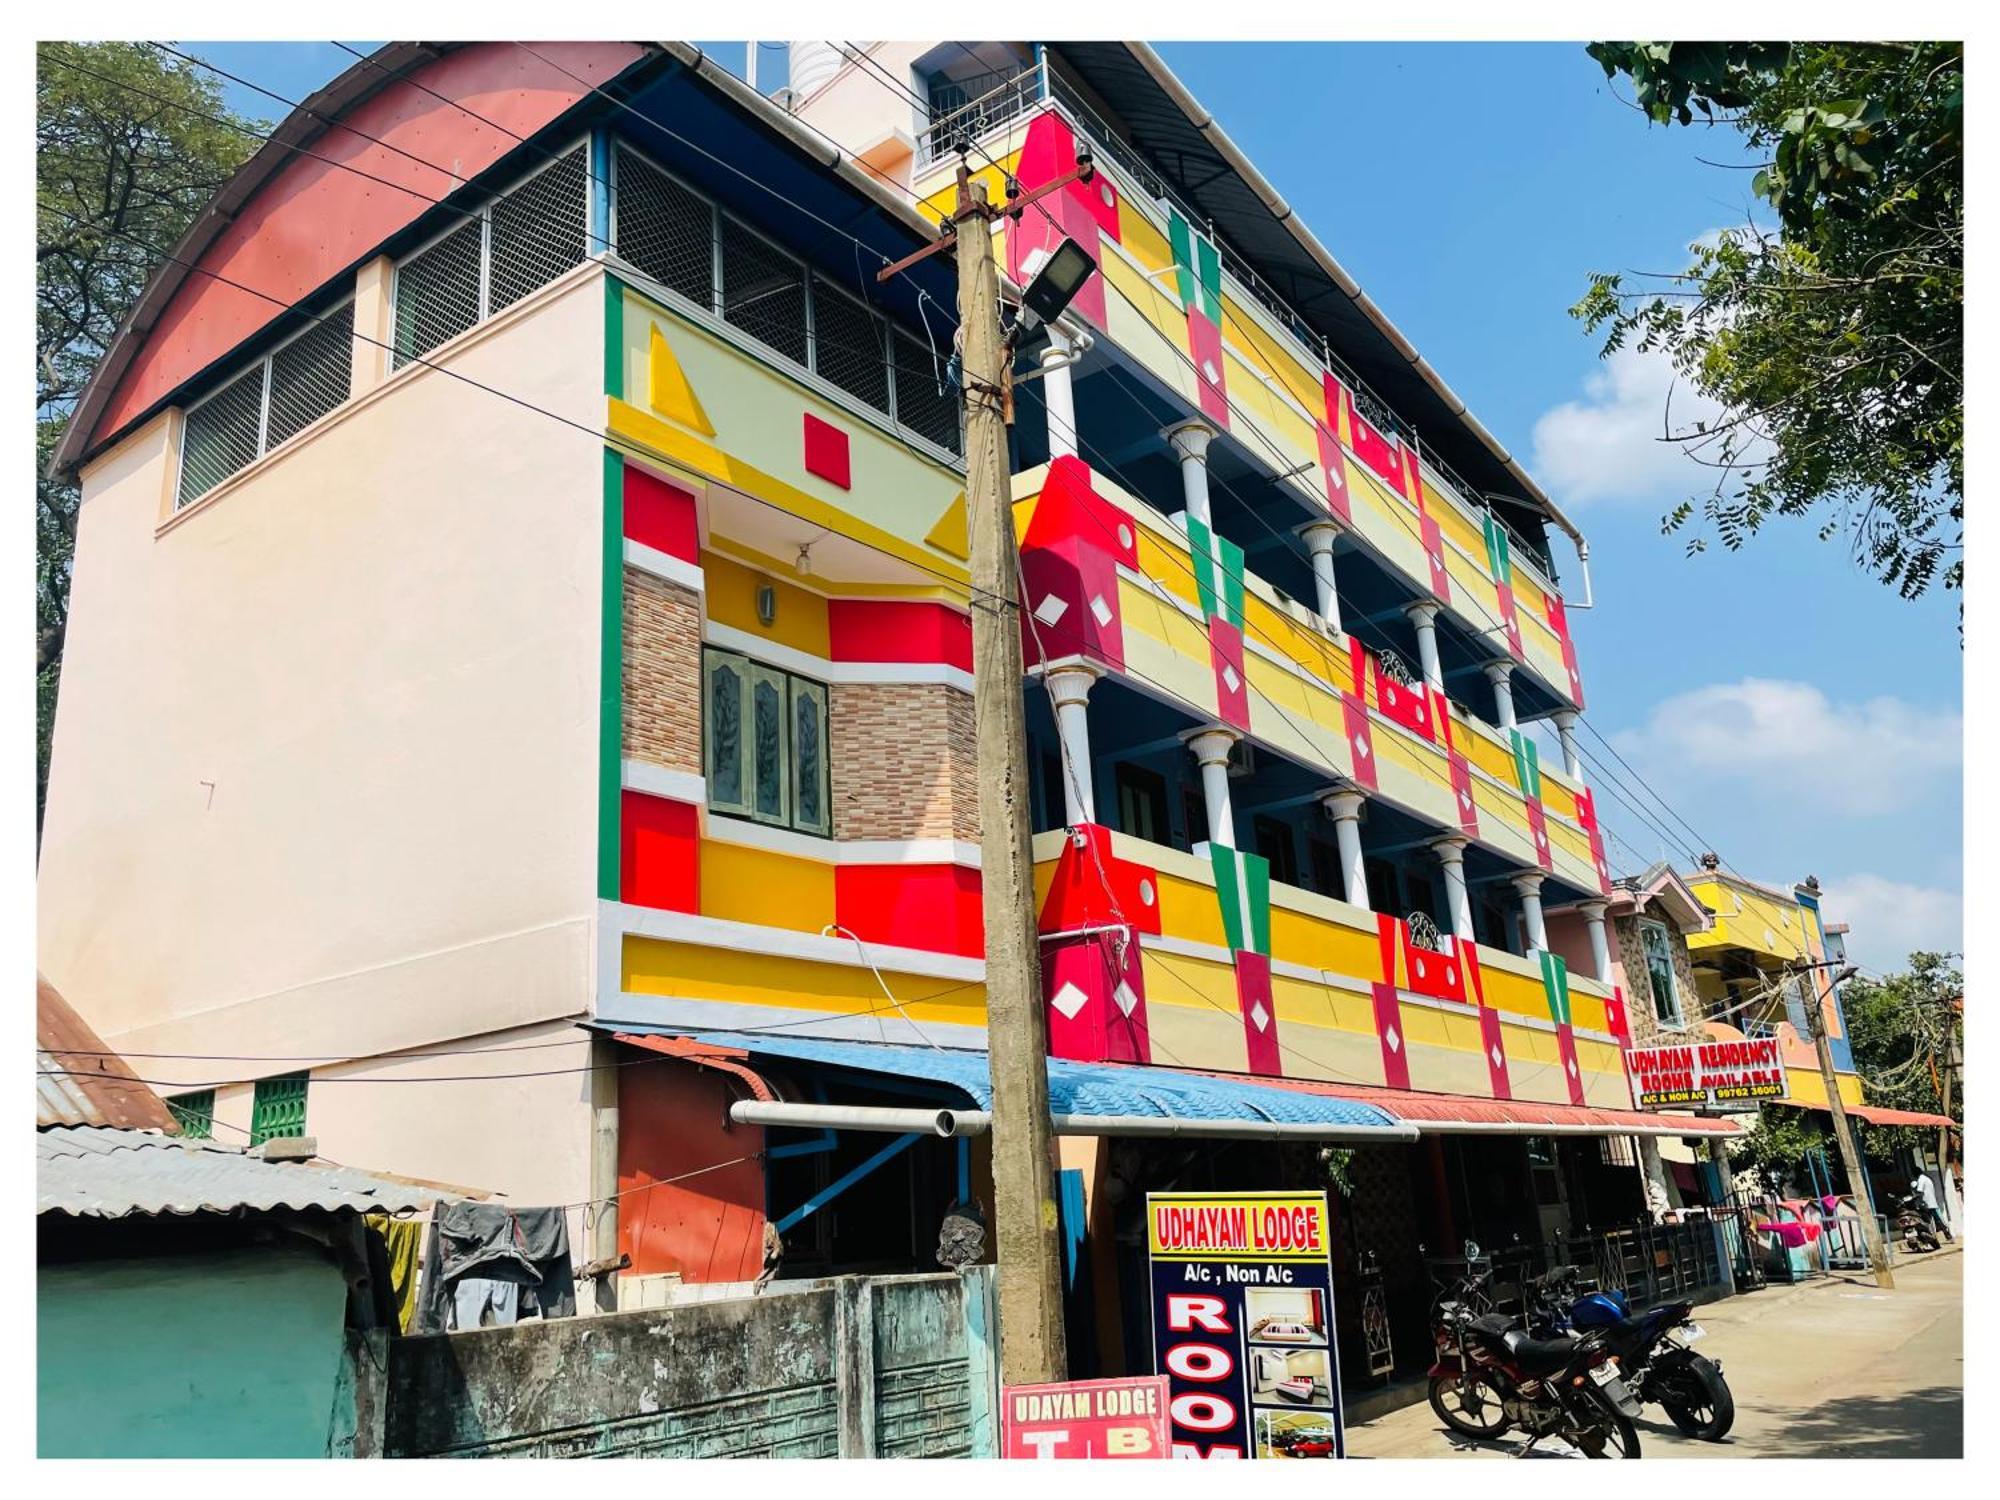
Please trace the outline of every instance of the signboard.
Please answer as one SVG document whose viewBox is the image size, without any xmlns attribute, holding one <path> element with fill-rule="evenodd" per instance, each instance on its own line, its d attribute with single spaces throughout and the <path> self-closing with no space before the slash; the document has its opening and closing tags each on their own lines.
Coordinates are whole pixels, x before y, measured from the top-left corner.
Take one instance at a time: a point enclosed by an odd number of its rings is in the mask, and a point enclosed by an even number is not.
<svg viewBox="0 0 2000 1500">
<path fill-rule="evenodd" d="M 1783 1097 L 1786 1092 L 1786 1072 L 1777 1038 L 1746 1038 L 1626 1050 L 1624 1057 L 1633 1096 L 1639 1108 L 1709 1107 L 1720 1110 L 1755 1110 L 1759 1100 Z"/>
<path fill-rule="evenodd" d="M 1329 1245 L 1331 1232 L 1326 1195 L 1321 1193 L 1149 1193 L 1147 1202 L 1156 1367 L 1169 1379 L 1168 1413 L 1173 1456 L 1191 1458 L 1339 1457 L 1344 1454 Z"/>
<path fill-rule="evenodd" d="M 1002 1455 L 1010 1459 L 1164 1459 L 1168 1457 L 1168 1380 L 1153 1376 L 1002 1387 Z"/>
</svg>

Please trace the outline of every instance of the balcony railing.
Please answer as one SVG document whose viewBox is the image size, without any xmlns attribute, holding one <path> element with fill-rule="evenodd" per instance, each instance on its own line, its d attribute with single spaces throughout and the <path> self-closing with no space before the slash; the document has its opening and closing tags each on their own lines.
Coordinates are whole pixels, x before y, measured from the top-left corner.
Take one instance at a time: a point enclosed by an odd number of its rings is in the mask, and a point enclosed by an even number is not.
<svg viewBox="0 0 2000 1500">
<path fill-rule="evenodd" d="M 1334 373 L 1350 390 L 1359 413 L 1380 431 L 1409 440 L 1463 510 L 1482 519 L 1490 513 L 1506 533 L 1516 554 L 1532 562 L 1553 585 L 1557 578 L 1547 546 L 1521 535 L 1485 503 L 1479 491 L 1421 443 L 1417 431 L 1331 350 L 1329 343 L 1226 242 L 1213 235 L 1224 274 L 1286 334 L 1309 365 L 1315 362 Z M 1144 161 L 1143 157 L 1112 130 L 1058 70 L 1047 69 L 1047 96 L 1090 138 L 1097 151 L 1154 200 L 1174 206 L 1189 222 L 1209 228 L 1208 216 L 1193 206 Z M 1040 72 L 1023 73 L 1016 83 L 1040 83 Z M 1020 103 L 1023 110 L 1044 95 L 1038 90 Z"/>
<path fill-rule="evenodd" d="M 1029 65 L 1013 73 L 996 70 L 961 79 L 936 79 L 928 86 L 928 124 L 918 140 L 916 168 L 920 171 L 958 149 L 961 142 L 968 145 L 1025 114 L 1043 97 L 1043 71 Z"/>
</svg>

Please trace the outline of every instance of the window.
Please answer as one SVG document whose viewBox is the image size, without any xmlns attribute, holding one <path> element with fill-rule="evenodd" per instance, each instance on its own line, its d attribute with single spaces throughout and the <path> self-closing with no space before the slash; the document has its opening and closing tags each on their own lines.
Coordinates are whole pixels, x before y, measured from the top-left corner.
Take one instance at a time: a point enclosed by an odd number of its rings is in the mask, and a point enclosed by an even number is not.
<svg viewBox="0 0 2000 1500">
<path fill-rule="evenodd" d="M 188 409 L 183 426 L 176 505 L 183 508 L 344 402 L 351 392 L 353 327 L 353 309 L 351 300 L 285 342 L 248 369 Z"/>
<path fill-rule="evenodd" d="M 952 454 L 961 450 L 959 393 L 944 371 L 951 354 L 951 327 L 939 309 L 922 336 L 892 326 L 880 313 L 749 226 L 739 221 L 623 143 L 614 152 L 612 240 L 619 259 L 789 362 L 816 375 L 912 435 Z"/>
<path fill-rule="evenodd" d="M 705 759 L 710 810 L 822 836 L 831 836 L 827 735 L 828 695 L 826 686 L 770 667 L 733 652 L 709 648 L 704 658 L 706 712 L 704 717 Z"/>
<path fill-rule="evenodd" d="M 394 290 L 395 368 L 408 364 L 528 295 L 587 258 L 588 176 L 586 147 L 581 143 L 492 200 L 466 220 L 397 265 Z"/>
<path fill-rule="evenodd" d="M 1275 818 L 1260 816 L 1253 820 L 1253 836 L 1256 852 L 1268 862 L 1270 878 L 1279 883 L 1295 886 L 1299 885 L 1296 849 L 1291 827 Z"/>
<path fill-rule="evenodd" d="M 257 1080 L 254 1087 L 250 1145 L 255 1146 L 273 1138 L 304 1136 L 309 1073 L 300 1072 Z"/>
<path fill-rule="evenodd" d="M 1308 838 L 1308 851 L 1310 888 L 1320 894 L 1336 899 L 1345 900 L 1344 875 L 1337 845 L 1318 838 Z"/>
<path fill-rule="evenodd" d="M 1682 1019 L 1673 965 L 1670 937 L 1664 924 L 1642 920 L 1639 925 L 1643 953 L 1651 988 L 1656 1019 L 1663 1025 L 1680 1026 Z"/>
<path fill-rule="evenodd" d="M 186 1093 L 169 1097 L 165 1101 L 183 1136 L 189 1139 L 210 1139 L 213 1135 L 215 1092 L 211 1089 Z"/>
<path fill-rule="evenodd" d="M 1208 829 L 1205 796 L 1199 788 L 1183 785 L 1182 790 L 1182 826 L 1185 838 L 1176 846 L 1187 852 L 1191 852 L 1195 844 L 1208 840 Z"/>
<path fill-rule="evenodd" d="M 1368 858 L 1363 861 L 1370 906 L 1375 912 L 1403 915 L 1396 869 L 1387 860 Z"/>
<path fill-rule="evenodd" d="M 1168 805 L 1165 779 L 1158 773 L 1121 761 L 1114 770 L 1120 832 L 1150 842 L 1164 843 L 1168 841 Z"/>
</svg>

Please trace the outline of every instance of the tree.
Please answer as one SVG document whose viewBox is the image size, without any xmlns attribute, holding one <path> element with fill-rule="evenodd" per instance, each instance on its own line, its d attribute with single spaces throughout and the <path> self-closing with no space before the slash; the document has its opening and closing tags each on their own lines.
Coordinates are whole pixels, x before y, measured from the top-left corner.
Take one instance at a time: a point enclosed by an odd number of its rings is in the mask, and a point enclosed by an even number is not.
<svg viewBox="0 0 2000 1500">
<path fill-rule="evenodd" d="M 1734 1172 L 1755 1171 L 1768 1188 L 1778 1191 L 1786 1181 L 1798 1176 L 1807 1156 L 1825 1145 L 1823 1137 L 1808 1125 L 1803 1111 L 1792 1107 L 1771 1106 L 1761 1109 L 1751 1129 L 1728 1142 L 1727 1151 Z"/>
<path fill-rule="evenodd" d="M 1604 355 L 1631 343 L 1671 359 L 1680 381 L 1721 408 L 1715 421 L 1675 420 L 1670 397 L 1661 435 L 1715 471 L 1713 486 L 1667 514 L 1662 531 L 1680 531 L 1698 511 L 1706 526 L 1688 541 L 1690 554 L 1705 549 L 1709 528 L 1729 550 L 1742 547 L 1773 516 L 1818 518 L 1821 540 L 1845 533 L 1856 561 L 1908 599 L 1939 581 L 1950 591 L 1963 583 L 1963 44 L 1595 43 L 1587 49 L 1611 78 L 1629 77 L 1636 106 L 1655 123 L 1733 127 L 1763 159 L 1750 187 L 1777 215 L 1775 231 L 1752 226 L 1691 246 L 1692 262 L 1676 275 L 1596 273 L 1571 314 L 1605 335 Z"/>
<path fill-rule="evenodd" d="M 48 464 L 90 375 L 164 254 L 177 244 L 194 217 L 257 145 L 257 124 L 231 115 L 214 80 L 139 43 L 41 43 L 37 49 L 37 266 L 36 373 L 38 827 L 47 779 L 51 732 L 67 622 L 78 499 L 74 483 L 48 475 Z"/>
<path fill-rule="evenodd" d="M 1957 1083 L 1951 1083 L 1952 1099 L 1946 1098 L 1946 1085 L 1954 1051 L 1963 1056 L 1963 974 L 1953 965 L 1958 955 L 1916 951 L 1909 956 L 1909 969 L 1872 982 L 1856 979 L 1845 988 L 1842 1009 L 1856 1070 L 1864 1081 L 1869 1103 L 1895 1108 L 1949 1115 L 1948 1104 L 1957 1100 Z M 1867 1147 L 1875 1156 L 1890 1157 L 1901 1147 L 1934 1148 L 1937 1136 L 1929 1128 L 1867 1126 Z"/>
</svg>

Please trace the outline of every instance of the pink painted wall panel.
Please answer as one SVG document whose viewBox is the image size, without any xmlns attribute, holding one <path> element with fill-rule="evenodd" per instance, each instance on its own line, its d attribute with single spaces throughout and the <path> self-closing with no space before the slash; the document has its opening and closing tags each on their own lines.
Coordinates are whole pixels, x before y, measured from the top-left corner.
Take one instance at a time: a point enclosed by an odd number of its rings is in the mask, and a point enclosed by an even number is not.
<svg viewBox="0 0 2000 1500">
<path fill-rule="evenodd" d="M 220 275 L 288 305 L 317 290 L 433 207 L 466 177 L 477 174 L 576 104 L 588 91 L 564 69 L 595 85 L 609 80 L 645 55 L 638 45 L 625 42 L 529 42 L 558 68 L 509 43 L 477 43 L 457 50 L 377 92 L 314 142 L 275 174 L 201 257 L 126 372 L 93 436 L 109 436 L 180 384 L 267 326 L 283 307 L 214 278 Z M 458 101 L 493 124 L 485 124 L 424 90 Z"/>
</svg>

